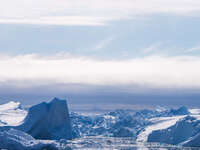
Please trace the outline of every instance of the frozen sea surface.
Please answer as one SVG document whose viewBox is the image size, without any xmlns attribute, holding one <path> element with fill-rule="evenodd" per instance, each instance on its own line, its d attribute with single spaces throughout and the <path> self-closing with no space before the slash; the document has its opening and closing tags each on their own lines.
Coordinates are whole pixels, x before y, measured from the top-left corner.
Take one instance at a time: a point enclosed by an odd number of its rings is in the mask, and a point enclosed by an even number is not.
<svg viewBox="0 0 200 150">
<path fill-rule="evenodd" d="M 195 148 L 176 146 L 166 144 L 152 143 L 150 143 L 134 142 L 134 140 L 130 138 L 124 138 L 98 137 L 87 137 L 83 138 L 77 139 L 71 141 L 67 144 L 71 149 L 76 150 L 200 150 L 200 148 Z"/>
</svg>

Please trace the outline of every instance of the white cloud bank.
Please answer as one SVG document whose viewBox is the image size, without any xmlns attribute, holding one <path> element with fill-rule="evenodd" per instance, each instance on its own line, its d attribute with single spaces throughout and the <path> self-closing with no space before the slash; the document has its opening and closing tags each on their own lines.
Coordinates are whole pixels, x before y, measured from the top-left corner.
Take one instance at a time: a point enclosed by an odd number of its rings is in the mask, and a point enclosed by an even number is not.
<svg viewBox="0 0 200 150">
<path fill-rule="evenodd" d="M 200 64 L 200 60 L 199 57 L 162 57 L 154 56 L 129 60 L 99 60 L 90 58 L 67 56 L 44 57 L 36 55 L 21 55 L 19 56 L 0 56 L 0 84 L 12 86 L 14 84 L 18 86 L 27 87 L 42 85 L 55 84 L 82 84 L 100 86 L 113 86 L 120 87 L 120 85 L 124 87 L 129 86 L 135 85 L 146 88 L 146 87 L 155 88 L 176 88 L 180 89 L 185 88 L 200 88 L 200 72 L 199 68 Z"/>
<path fill-rule="evenodd" d="M 189 16 L 187 15 L 199 16 L 200 8 L 200 1 L 196 0 L 41 0 L 19 0 L 15 1 L 11 0 L 7 0 L 5 1 L 1 1 L 0 10 L 0 23 L 10 23 L 33 24 L 43 24 L 66 25 L 99 25 L 106 24 L 108 21 L 132 18 L 143 15 L 162 14 L 183 15 Z"/>
</svg>

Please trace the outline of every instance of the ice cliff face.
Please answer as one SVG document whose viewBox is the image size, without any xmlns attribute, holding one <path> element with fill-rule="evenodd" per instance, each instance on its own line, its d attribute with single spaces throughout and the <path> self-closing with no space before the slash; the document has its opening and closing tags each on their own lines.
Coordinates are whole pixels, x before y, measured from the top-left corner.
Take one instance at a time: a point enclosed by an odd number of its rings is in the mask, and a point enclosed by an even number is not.
<svg viewBox="0 0 200 150">
<path fill-rule="evenodd" d="M 17 129 L 25 132 L 37 139 L 46 139 L 50 140 L 55 139 L 55 140 L 62 139 L 72 139 L 71 126 L 67 104 L 65 100 L 59 100 L 58 98 L 54 98 L 50 103 L 46 103 L 44 102 L 34 106 L 30 108 L 28 114 L 24 120 L 23 124 L 15 128 Z"/>
<path fill-rule="evenodd" d="M 199 133 L 193 137 L 189 138 L 190 139 L 186 141 L 181 145 L 186 146 L 189 147 L 187 146 L 196 147 L 200 147 L 200 133 Z"/>
</svg>

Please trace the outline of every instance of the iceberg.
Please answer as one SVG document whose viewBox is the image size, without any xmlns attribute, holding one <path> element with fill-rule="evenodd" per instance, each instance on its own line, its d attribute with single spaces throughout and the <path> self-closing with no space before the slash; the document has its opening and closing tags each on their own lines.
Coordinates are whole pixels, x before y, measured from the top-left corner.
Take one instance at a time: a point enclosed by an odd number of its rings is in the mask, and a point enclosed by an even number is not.
<svg viewBox="0 0 200 150">
<path fill-rule="evenodd" d="M 57 98 L 55 98 L 49 103 L 43 102 L 30 108 L 28 114 L 21 125 L 17 126 L 16 129 L 20 130 L 29 134 L 35 138 L 38 139 L 42 139 L 47 140 L 45 139 L 51 140 L 68 139 L 72 139 L 71 123 L 70 120 L 67 104 L 66 100 L 61 100 Z"/>
</svg>

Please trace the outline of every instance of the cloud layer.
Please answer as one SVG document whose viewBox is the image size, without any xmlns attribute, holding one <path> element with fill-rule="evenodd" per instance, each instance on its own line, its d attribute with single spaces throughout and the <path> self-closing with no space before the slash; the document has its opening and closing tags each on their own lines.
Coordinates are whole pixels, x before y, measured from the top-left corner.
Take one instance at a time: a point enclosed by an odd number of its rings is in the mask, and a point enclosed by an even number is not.
<svg viewBox="0 0 200 150">
<path fill-rule="evenodd" d="M 0 8 L 0 23 L 6 23 L 35 24 L 42 24 L 65 25 L 100 25 L 109 23 L 107 21 L 126 19 L 140 18 L 142 16 L 150 16 L 154 14 L 180 15 L 187 16 L 198 16 L 200 9 L 200 2 L 196 0 L 133 0 L 96 0 L 58 0 L 45 0 L 41 1 L 37 0 L 20 0 L 16 1 L 8 0 L 1 3 Z"/>
<path fill-rule="evenodd" d="M 56 84 L 71 85 L 75 84 L 80 85 L 103 86 L 124 87 L 128 88 L 129 87 L 135 86 L 143 88 L 160 88 L 165 89 L 169 88 L 176 89 L 200 89 L 200 73 L 199 69 L 200 63 L 200 59 L 197 57 L 166 57 L 152 56 L 141 58 L 126 60 L 100 60 L 89 58 L 84 57 L 62 56 L 57 56 L 51 57 L 35 55 L 21 55 L 17 56 L 0 56 L 0 66 L 1 70 L 0 75 L 0 81 L 1 85 L 22 87 L 23 88 L 28 87 L 32 87 L 40 85 L 51 85 Z"/>
</svg>

